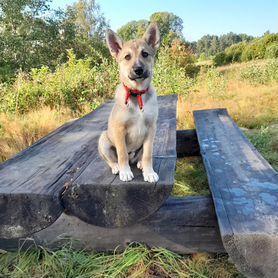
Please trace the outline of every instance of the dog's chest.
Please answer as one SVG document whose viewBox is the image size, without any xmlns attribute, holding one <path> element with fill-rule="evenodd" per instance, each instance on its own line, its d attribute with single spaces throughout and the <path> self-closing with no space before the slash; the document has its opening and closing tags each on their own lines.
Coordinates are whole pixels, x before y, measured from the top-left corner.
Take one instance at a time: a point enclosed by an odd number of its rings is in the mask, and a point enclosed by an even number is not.
<svg viewBox="0 0 278 278">
<path fill-rule="evenodd" d="M 153 121 L 155 121 L 156 117 L 155 113 L 150 113 L 150 109 L 144 109 L 144 111 L 139 111 L 139 110 L 133 113 L 130 121 L 129 122 L 127 129 L 127 137 L 126 139 L 128 151 L 134 151 L 140 148 L 142 145 L 146 137 L 148 132 L 152 125 Z"/>
</svg>

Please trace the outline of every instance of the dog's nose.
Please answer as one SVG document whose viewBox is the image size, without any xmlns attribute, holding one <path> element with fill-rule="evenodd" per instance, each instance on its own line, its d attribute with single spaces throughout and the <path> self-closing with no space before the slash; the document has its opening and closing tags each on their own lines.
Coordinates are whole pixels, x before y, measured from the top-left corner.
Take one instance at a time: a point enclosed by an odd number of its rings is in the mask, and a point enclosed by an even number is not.
<svg viewBox="0 0 278 278">
<path fill-rule="evenodd" d="M 135 70 L 134 71 L 137 76 L 141 76 L 142 75 L 144 70 L 143 69 L 142 67 L 137 67 L 133 69 Z"/>
</svg>

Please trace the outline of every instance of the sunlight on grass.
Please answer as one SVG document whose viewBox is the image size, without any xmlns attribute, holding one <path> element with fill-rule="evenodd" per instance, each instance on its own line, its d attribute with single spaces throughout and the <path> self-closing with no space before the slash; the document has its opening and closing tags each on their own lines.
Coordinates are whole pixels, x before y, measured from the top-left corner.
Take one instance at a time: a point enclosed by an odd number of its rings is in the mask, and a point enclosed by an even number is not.
<svg viewBox="0 0 278 278">
<path fill-rule="evenodd" d="M 26 114 L 22 115 L 4 114 L 0 114 L 0 162 L 4 161 L 24 149 L 30 146 L 37 141 L 51 132 L 73 117 L 70 111 L 66 109 L 58 111 L 46 107 L 36 111 L 30 112 Z"/>
<path fill-rule="evenodd" d="M 197 254 L 190 256 L 181 256 L 163 248 L 148 248 L 144 245 L 137 243 L 133 243 L 122 252 L 104 253 L 100 253 L 88 252 L 84 250 L 79 251 L 73 250 L 69 247 L 65 247 L 60 250 L 52 251 L 42 248 L 30 251 L 12 252 L 0 254 L 0 275 L 6 277 L 102 277 L 159 277 L 210 278 L 208 277 L 221 278 L 240 277 L 234 266 L 229 262 L 226 255 L 211 256 L 207 254 Z"/>
</svg>

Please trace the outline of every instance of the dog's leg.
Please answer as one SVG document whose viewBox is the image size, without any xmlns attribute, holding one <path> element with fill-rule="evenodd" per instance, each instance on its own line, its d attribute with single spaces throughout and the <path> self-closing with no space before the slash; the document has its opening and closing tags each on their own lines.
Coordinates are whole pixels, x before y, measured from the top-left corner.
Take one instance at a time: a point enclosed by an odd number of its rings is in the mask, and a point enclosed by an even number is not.
<svg viewBox="0 0 278 278">
<path fill-rule="evenodd" d="M 120 180 L 125 181 L 131 181 L 134 177 L 129 165 L 129 159 L 126 144 L 126 133 L 124 128 L 119 128 L 114 134 L 114 141 L 117 153 L 119 169 L 119 174 Z"/>
<path fill-rule="evenodd" d="M 114 174 L 118 174 L 119 172 L 119 168 L 118 164 L 115 150 L 111 142 L 107 136 L 107 131 L 103 131 L 99 139 L 98 149 L 101 156 L 106 162 L 110 167 L 112 169 L 112 173 Z"/>
<path fill-rule="evenodd" d="M 144 180 L 152 183 L 157 182 L 159 178 L 157 174 L 153 169 L 153 163 L 152 159 L 153 147 L 154 138 L 156 129 L 154 125 L 149 131 L 147 136 L 144 142 L 143 147 L 142 164 L 140 165 L 137 164 L 137 168 L 139 166 L 143 167 L 142 168 Z"/>
</svg>

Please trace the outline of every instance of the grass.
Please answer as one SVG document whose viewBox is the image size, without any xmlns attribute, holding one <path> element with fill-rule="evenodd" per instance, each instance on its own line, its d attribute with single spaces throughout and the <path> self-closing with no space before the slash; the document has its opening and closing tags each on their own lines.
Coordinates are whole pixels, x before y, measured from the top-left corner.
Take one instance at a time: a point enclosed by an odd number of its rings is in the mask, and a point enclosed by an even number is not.
<svg viewBox="0 0 278 278">
<path fill-rule="evenodd" d="M 57 110 L 53 110 L 47 107 L 45 107 L 36 111 L 28 112 L 30 113 L 20 115 L 8 114 L 0 114 L 0 163 L 6 160 L 22 150 L 30 146 L 35 142 L 60 126 L 64 123 L 70 120 L 73 116 L 71 112 L 66 109 L 58 111 Z"/>
<path fill-rule="evenodd" d="M 55 251 L 47 250 L 43 248 L 15 253 L 10 252 L 0 255 L 0 277 L 76 277 L 167 277 L 202 278 L 209 277 L 220 278 L 240 277 L 235 268 L 231 263 L 227 262 L 227 257 L 222 255 L 197 254 L 189 256 L 181 256 L 162 248 L 148 248 L 147 246 L 137 243 L 133 243 L 133 245 L 126 248 L 124 252 L 102 253 L 86 252 L 85 250 L 77 251 L 68 247 Z"/>
<path fill-rule="evenodd" d="M 200 157 L 189 157 L 187 158 L 179 159 L 176 166 L 175 181 L 174 188 L 171 195 L 180 197 L 185 196 L 204 195 L 208 195 L 209 193 L 208 183 L 206 174 L 202 160 Z"/>
</svg>

